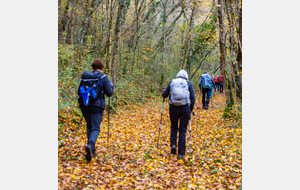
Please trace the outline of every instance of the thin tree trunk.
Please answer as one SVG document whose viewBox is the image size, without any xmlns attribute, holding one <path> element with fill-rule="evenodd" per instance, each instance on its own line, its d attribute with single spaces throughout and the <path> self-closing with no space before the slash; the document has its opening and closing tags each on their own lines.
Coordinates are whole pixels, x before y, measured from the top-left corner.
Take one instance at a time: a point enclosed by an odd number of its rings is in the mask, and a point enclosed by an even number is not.
<svg viewBox="0 0 300 190">
<path fill-rule="evenodd" d="M 188 75 L 190 75 L 191 67 L 191 63 L 193 54 L 194 40 L 193 41 L 194 33 L 194 17 L 193 19 L 192 17 L 192 21 L 191 25 L 192 29 L 191 34 L 192 32 L 191 37 L 191 38 L 189 46 L 189 56 L 187 62 L 188 67 L 187 71 Z M 197 8 L 196 6 L 195 9 L 192 13 L 192 16 L 196 14 Z M 193 13 L 194 11 L 195 13 Z"/>
<path fill-rule="evenodd" d="M 72 10 L 71 23 L 71 43 L 73 46 L 74 42 L 74 14 Z"/>
<path fill-rule="evenodd" d="M 166 24 L 166 7 L 168 0 L 164 0 L 166 1 L 162 1 L 163 11 L 163 19 L 162 17 L 163 23 L 163 50 L 162 57 L 161 72 L 160 88 L 162 88 L 164 81 L 165 77 L 164 76 L 164 70 L 165 54 L 165 30 L 166 26 L 165 28 Z"/>
<path fill-rule="evenodd" d="M 111 47 L 112 49 L 111 44 L 111 37 L 112 21 L 112 15 L 113 11 L 112 10 L 113 4 L 112 0 L 108 0 L 108 5 L 107 14 L 109 22 L 108 23 L 108 29 L 107 34 L 108 32 L 107 36 L 108 35 L 106 44 L 107 48 L 107 57 L 106 61 L 108 70 L 108 73 L 112 74 L 111 73 Z"/>
<path fill-rule="evenodd" d="M 63 43 L 66 43 L 66 39 L 68 31 L 69 21 L 70 23 L 70 15 L 72 11 L 72 8 L 73 0 L 68 0 L 67 5 L 65 9 L 65 15 L 63 28 L 62 33 L 62 37 L 61 37 L 63 41 Z"/>
<path fill-rule="evenodd" d="M 138 6 L 139 0 L 135 0 L 135 7 L 134 11 L 135 19 L 135 32 L 133 34 L 131 39 L 132 39 L 130 46 L 132 48 L 133 54 L 132 61 L 132 65 L 131 69 L 133 70 L 135 66 L 136 58 L 136 51 L 138 47 L 138 32 L 139 28 L 138 23 Z M 136 37 L 136 41 L 135 39 Z M 133 45 L 134 43 L 134 47 Z"/>
<path fill-rule="evenodd" d="M 188 47 L 190 45 L 188 45 L 191 39 L 191 33 L 193 20 L 194 16 L 194 12 L 196 7 L 196 3 L 194 3 L 193 6 L 190 19 L 189 26 L 189 30 L 187 36 L 186 41 L 184 45 L 184 49 L 183 56 L 181 60 L 181 69 L 185 68 L 184 67 L 185 58 L 187 53 Z"/>
</svg>

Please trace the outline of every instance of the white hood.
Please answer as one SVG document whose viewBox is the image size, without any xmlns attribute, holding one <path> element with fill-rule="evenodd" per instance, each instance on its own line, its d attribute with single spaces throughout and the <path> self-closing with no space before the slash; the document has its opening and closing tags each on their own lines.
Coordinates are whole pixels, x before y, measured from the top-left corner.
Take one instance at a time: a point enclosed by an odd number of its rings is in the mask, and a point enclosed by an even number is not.
<svg viewBox="0 0 300 190">
<path fill-rule="evenodd" d="M 186 79 L 187 81 L 188 79 L 188 75 L 186 71 L 182 69 L 182 70 L 179 71 L 176 77 L 177 78 L 181 77 Z"/>
</svg>

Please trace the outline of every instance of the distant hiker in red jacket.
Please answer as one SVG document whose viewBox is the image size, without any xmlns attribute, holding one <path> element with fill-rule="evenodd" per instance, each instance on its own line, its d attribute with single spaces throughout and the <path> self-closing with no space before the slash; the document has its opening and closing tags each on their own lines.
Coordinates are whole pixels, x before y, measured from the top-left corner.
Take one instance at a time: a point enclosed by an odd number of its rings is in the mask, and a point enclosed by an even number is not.
<svg viewBox="0 0 300 190">
<path fill-rule="evenodd" d="M 215 87 L 215 91 L 219 91 L 219 78 L 217 74 L 215 78 L 214 77 Z"/>
<path fill-rule="evenodd" d="M 221 74 L 219 78 L 220 94 L 221 93 L 223 93 L 223 80 Z"/>
</svg>

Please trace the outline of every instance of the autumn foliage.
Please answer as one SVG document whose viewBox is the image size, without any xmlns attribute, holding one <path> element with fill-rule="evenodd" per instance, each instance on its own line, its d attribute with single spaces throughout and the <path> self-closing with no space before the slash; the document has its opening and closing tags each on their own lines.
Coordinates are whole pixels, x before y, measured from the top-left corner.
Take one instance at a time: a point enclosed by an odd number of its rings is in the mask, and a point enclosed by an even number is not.
<svg viewBox="0 0 300 190">
<path fill-rule="evenodd" d="M 178 160 L 175 155 L 170 154 L 170 123 L 168 107 L 165 103 L 161 131 L 159 148 L 156 147 L 158 136 L 162 99 L 155 97 L 145 105 L 129 105 L 118 108 L 115 114 L 111 115 L 109 145 L 107 150 L 107 112 L 105 112 L 96 146 L 96 153 L 91 162 L 87 163 L 85 159 L 84 145 L 86 144 L 86 126 L 84 120 L 74 142 L 69 158 L 65 158 L 82 114 L 77 111 L 61 110 L 58 131 L 58 189 L 242 189 L 242 126 L 236 119 L 223 121 L 222 117 L 225 105 L 225 95 L 217 93 L 213 98 L 213 107 L 208 110 L 200 109 L 194 109 L 196 115 L 192 117 L 192 131 L 191 135 L 192 143 L 192 156 L 189 157 L 189 134 L 187 130 L 186 153 L 184 160 Z"/>
</svg>

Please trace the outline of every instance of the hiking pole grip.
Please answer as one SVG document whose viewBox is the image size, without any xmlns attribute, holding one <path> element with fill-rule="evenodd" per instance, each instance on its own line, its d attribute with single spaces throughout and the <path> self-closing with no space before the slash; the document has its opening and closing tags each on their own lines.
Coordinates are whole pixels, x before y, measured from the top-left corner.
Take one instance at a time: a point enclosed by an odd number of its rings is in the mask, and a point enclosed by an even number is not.
<svg viewBox="0 0 300 190">
<path fill-rule="evenodd" d="M 72 147 L 74 141 L 76 137 L 78 131 L 80 127 L 81 121 L 82 123 L 83 115 L 80 120 L 79 124 L 75 133 L 75 137 L 74 137 L 68 152 L 66 156 L 66 158 L 67 158 L 69 154 Z"/>
<path fill-rule="evenodd" d="M 165 98 L 163 98 L 163 102 L 162 106 L 161 117 L 160 121 L 159 132 L 157 144 L 157 148 L 158 148 L 159 140 L 161 127 L 163 112 L 164 102 Z"/>
</svg>

